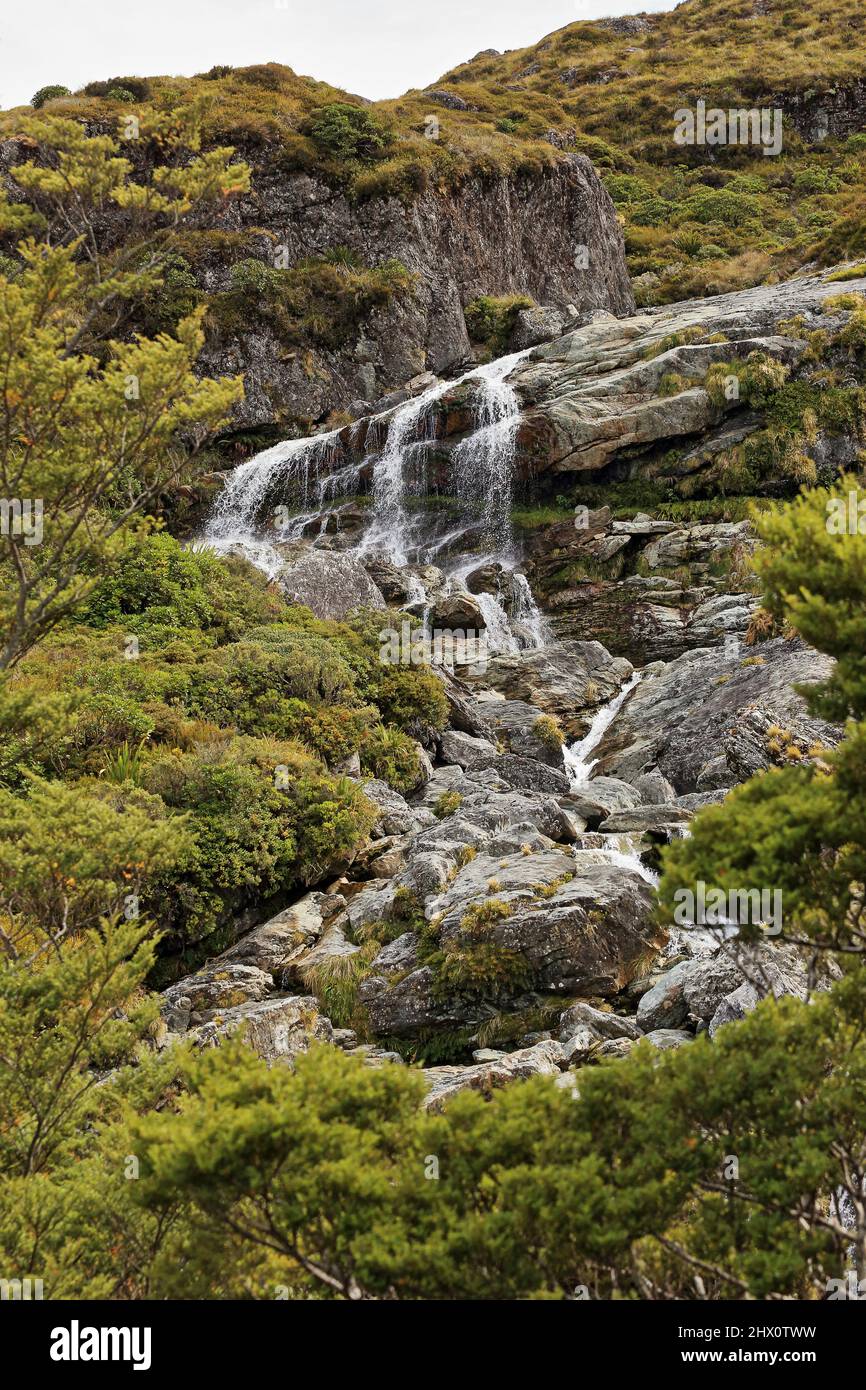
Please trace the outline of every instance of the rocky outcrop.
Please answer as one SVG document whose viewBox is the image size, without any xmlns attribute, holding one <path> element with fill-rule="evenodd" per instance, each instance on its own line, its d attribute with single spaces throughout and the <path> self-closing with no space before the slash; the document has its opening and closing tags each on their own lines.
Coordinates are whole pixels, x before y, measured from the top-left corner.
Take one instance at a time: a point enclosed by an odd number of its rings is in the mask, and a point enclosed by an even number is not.
<svg viewBox="0 0 866 1390">
<path fill-rule="evenodd" d="M 743 566 L 757 543 L 749 522 L 684 524 L 660 520 L 640 512 L 631 520 L 614 521 L 608 507 L 526 534 L 525 568 L 544 607 L 552 632 L 562 639 L 595 637 L 610 651 L 639 665 L 672 658 L 694 648 L 744 639 L 759 599 L 747 592 L 735 591 Z"/>
<path fill-rule="evenodd" d="M 213 334 L 200 361 L 209 374 L 244 372 L 247 398 L 237 411 L 237 423 L 249 427 L 301 418 L 314 421 L 358 402 L 372 402 L 428 369 L 440 375 L 452 372 L 471 355 L 463 307 L 479 295 L 523 294 L 567 316 L 567 305 L 578 320 L 599 308 L 625 314 L 633 305 L 615 209 L 588 159 L 571 154 L 541 173 L 468 179 L 449 192 L 430 189 L 405 200 L 392 195 L 354 204 L 344 191 L 307 174 L 282 175 L 277 163 L 254 165 L 253 192 L 226 209 L 222 229 L 264 231 L 280 246 L 286 267 L 345 246 L 366 267 L 397 259 L 413 277 L 411 291 L 371 310 L 344 347 L 293 351 L 270 326 L 252 320 L 232 336 Z M 226 288 L 226 267 L 217 259 L 205 275 L 207 289 Z M 273 249 L 264 238 L 262 256 Z"/>
<path fill-rule="evenodd" d="M 729 788 L 773 765 L 807 757 L 816 745 L 835 746 L 841 734 L 836 727 L 809 717 L 804 702 L 792 687 L 826 679 L 833 663 L 798 640 L 779 638 L 728 654 L 721 648 L 695 650 L 660 668 L 649 668 L 598 747 L 598 772 L 633 783 L 652 768 L 658 768 L 679 794 Z"/>
<path fill-rule="evenodd" d="M 517 370 L 512 379 L 526 405 L 518 441 L 522 474 L 532 478 L 547 473 L 594 477 L 623 456 L 632 458 L 704 436 L 740 406 L 736 399 L 716 407 L 700 384 L 711 364 L 759 351 L 790 365 L 806 351 L 805 339 L 780 335 L 778 323 L 797 314 L 816 314 L 826 299 L 839 292 L 839 286 L 815 276 L 701 300 L 694 300 L 622 319 L 602 318 L 539 348 Z M 706 467 L 707 459 L 699 453 L 686 456 L 691 472 Z M 661 386 L 675 376 L 681 378 L 680 387 Z M 762 422 L 753 416 L 747 430 L 757 430 Z M 854 281 L 850 287 L 862 292 L 866 283 Z"/>
</svg>

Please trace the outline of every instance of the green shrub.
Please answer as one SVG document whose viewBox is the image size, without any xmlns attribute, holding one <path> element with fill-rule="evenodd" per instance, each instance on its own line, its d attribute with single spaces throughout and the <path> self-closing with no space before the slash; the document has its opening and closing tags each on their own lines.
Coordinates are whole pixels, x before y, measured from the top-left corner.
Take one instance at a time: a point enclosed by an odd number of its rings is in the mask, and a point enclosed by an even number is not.
<svg viewBox="0 0 866 1390">
<path fill-rule="evenodd" d="M 465 306 L 464 315 L 469 336 L 472 341 L 486 347 L 494 358 L 505 354 L 517 314 L 522 309 L 532 307 L 533 300 L 526 295 L 512 294 L 500 297 L 482 295 Z"/>
<path fill-rule="evenodd" d="M 149 894 L 155 914 L 170 933 L 168 945 L 175 950 L 199 941 L 224 925 L 245 905 L 321 877 L 331 865 L 334 869 L 362 843 L 373 823 L 373 811 L 357 786 L 348 779 L 331 777 L 297 744 L 240 737 L 223 746 L 192 753 L 173 752 L 153 759 L 142 774 L 143 786 L 173 810 L 185 813 L 195 838 L 194 850 L 184 872 L 162 877 Z"/>
<path fill-rule="evenodd" d="M 31 104 L 34 108 L 39 109 L 47 102 L 57 98 L 70 96 L 72 92 L 66 87 L 59 84 L 55 84 L 42 87 L 37 91 L 31 99 Z"/>
<path fill-rule="evenodd" d="M 152 85 L 149 80 L 135 77 L 124 76 L 111 78 L 107 80 L 88 83 L 83 90 L 86 95 L 95 97 L 146 102 L 152 96 Z M 112 96 L 116 90 L 126 94 L 119 98 Z"/>
<path fill-rule="evenodd" d="M 364 108 L 343 102 L 333 102 L 312 113 L 305 125 L 305 130 L 321 150 L 341 161 L 357 160 L 363 162 L 376 158 L 390 143 L 390 134 L 379 118 Z"/>
<path fill-rule="evenodd" d="M 414 742 L 402 730 L 380 724 L 366 734 L 361 744 L 360 751 L 362 769 L 374 777 L 382 779 L 397 790 L 403 792 L 411 790 L 418 784 L 420 771 L 418 755 Z"/>
</svg>

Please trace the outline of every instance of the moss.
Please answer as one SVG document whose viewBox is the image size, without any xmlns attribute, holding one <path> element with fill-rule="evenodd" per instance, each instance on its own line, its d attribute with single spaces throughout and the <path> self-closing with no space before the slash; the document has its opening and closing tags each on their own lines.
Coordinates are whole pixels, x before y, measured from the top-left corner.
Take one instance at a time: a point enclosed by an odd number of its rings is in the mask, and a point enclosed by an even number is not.
<svg viewBox="0 0 866 1390">
<path fill-rule="evenodd" d="M 438 819 L 444 819 L 455 813 L 459 809 L 462 804 L 462 796 L 455 791 L 445 791 L 439 797 L 434 806 L 434 813 Z"/>
<path fill-rule="evenodd" d="M 509 903 L 497 898 L 492 898 L 480 903 L 471 905 L 461 919 L 461 930 L 471 934 L 485 934 L 497 922 L 505 920 L 511 915 L 512 909 Z M 498 887 L 492 891 L 498 891 Z"/>
<path fill-rule="evenodd" d="M 518 311 L 531 307 L 534 301 L 526 295 L 512 294 L 499 297 L 483 295 L 467 304 L 463 310 L 470 339 L 487 350 L 492 358 L 502 356 L 506 351 Z"/>
<path fill-rule="evenodd" d="M 846 267 L 831 274 L 827 277 L 828 281 L 833 282 L 843 282 L 855 279 L 866 277 L 866 262 L 862 262 L 857 264 Z"/>
</svg>

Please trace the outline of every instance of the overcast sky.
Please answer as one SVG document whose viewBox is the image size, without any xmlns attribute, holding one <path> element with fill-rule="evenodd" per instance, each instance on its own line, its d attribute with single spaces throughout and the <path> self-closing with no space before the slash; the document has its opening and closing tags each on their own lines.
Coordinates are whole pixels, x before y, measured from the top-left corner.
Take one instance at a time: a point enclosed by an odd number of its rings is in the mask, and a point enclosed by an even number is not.
<svg viewBox="0 0 866 1390">
<path fill-rule="evenodd" d="M 189 75 L 221 62 L 237 66 L 272 60 L 372 99 L 396 96 L 412 87 L 424 87 L 447 70 L 485 48 L 520 48 L 575 20 L 674 8 L 675 0 L 491 0 L 295 0 L 83 0 L 4 0 L 0 17 L 0 109 L 23 104 L 42 86 L 58 82 L 74 90 L 89 81 L 120 75 Z"/>
</svg>

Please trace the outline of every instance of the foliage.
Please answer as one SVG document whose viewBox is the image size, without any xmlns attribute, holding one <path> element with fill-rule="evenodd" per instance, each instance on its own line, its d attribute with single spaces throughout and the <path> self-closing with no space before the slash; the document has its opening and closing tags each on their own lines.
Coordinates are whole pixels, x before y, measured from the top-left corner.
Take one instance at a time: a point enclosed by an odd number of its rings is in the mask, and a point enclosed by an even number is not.
<svg viewBox="0 0 866 1390">
<path fill-rule="evenodd" d="M 54 84 L 42 87 L 35 93 L 31 100 L 31 105 L 36 109 L 41 109 L 47 102 L 59 98 L 71 96 L 70 90 L 66 87 L 60 84 Z"/>
<path fill-rule="evenodd" d="M 378 117 L 365 108 L 343 102 L 333 102 L 312 113 L 307 122 L 307 131 L 319 148 L 328 154 L 342 160 L 370 160 L 379 154 L 390 142 L 389 132 Z"/>
<path fill-rule="evenodd" d="M 464 314 L 470 339 L 484 346 L 493 358 L 505 354 L 518 311 L 532 306 L 533 302 L 527 295 L 513 294 L 499 297 L 483 295 L 465 305 Z"/>
<path fill-rule="evenodd" d="M 19 507 L 23 521 L 9 526 L 0 557 L 0 615 L 4 629 L 0 668 L 9 668 L 36 641 L 85 600 L 99 570 L 118 560 L 147 528 L 143 515 L 178 468 L 170 447 L 179 432 L 214 429 L 241 395 L 240 381 L 198 379 L 191 370 L 203 341 L 199 312 L 180 320 L 174 338 L 110 339 L 107 326 L 129 298 L 159 284 L 158 263 L 146 255 L 148 226 L 155 221 L 175 223 L 217 196 L 246 185 L 246 169 L 229 165 L 225 148 L 191 159 L 184 167 L 155 169 L 149 184 L 136 183 L 118 142 L 108 135 L 89 136 L 75 120 L 34 116 L 24 126 L 37 157 L 9 170 L 22 201 L 13 201 L 8 189 L 0 199 L 0 231 L 39 230 L 43 241 L 27 236 L 17 246 L 23 269 L 12 278 L 0 278 L 0 366 L 5 386 L 0 402 L 0 493 Z M 130 238 L 113 256 L 102 257 L 96 246 L 95 225 L 109 207 L 122 208 Z M 185 138 L 195 143 L 194 126 L 185 124 Z"/>
</svg>

